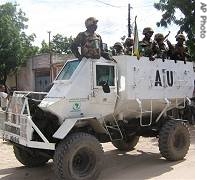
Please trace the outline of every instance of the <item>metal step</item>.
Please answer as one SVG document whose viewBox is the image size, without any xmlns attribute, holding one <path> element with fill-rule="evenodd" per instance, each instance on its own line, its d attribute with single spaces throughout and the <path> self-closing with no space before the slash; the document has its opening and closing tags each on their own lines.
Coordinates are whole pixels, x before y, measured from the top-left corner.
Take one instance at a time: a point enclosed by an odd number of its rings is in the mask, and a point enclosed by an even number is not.
<svg viewBox="0 0 210 180">
<path fill-rule="evenodd" d="M 113 116 L 113 120 L 115 121 L 109 121 L 110 124 L 108 126 L 107 123 L 103 117 L 103 122 L 106 130 L 109 136 L 111 141 L 121 140 L 123 139 L 123 135 L 117 122 L 116 117 L 115 119 L 114 115 L 111 116 Z M 113 133 L 109 130 L 113 130 L 117 132 L 119 136 L 119 138 L 115 138 L 113 135 Z"/>
<path fill-rule="evenodd" d="M 139 106 L 140 111 L 140 115 L 139 118 L 140 118 L 139 122 L 141 127 L 143 127 L 150 126 L 152 122 L 152 107 L 153 109 L 152 104 L 152 100 L 150 100 L 150 110 L 143 110 L 143 108 L 141 100 L 137 98 L 136 100 Z M 149 124 L 143 124 L 143 119 L 142 114 L 146 114 L 146 113 L 150 114 L 150 119 L 148 123 Z"/>
</svg>

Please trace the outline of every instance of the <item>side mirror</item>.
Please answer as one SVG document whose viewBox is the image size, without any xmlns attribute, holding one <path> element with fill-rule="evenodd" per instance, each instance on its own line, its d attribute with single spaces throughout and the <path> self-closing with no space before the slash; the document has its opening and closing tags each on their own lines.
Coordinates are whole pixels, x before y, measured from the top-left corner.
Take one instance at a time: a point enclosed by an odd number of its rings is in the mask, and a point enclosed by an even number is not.
<svg viewBox="0 0 210 180">
<path fill-rule="evenodd" d="M 110 88 L 107 81 L 102 80 L 102 81 L 99 82 L 99 85 L 102 86 L 104 93 L 110 93 Z"/>
</svg>

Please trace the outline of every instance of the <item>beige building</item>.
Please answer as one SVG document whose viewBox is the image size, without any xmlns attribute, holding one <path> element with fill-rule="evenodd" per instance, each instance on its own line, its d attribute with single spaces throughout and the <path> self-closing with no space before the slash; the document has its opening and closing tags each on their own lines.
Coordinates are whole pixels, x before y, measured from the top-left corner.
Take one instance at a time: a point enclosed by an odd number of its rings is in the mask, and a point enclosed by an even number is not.
<svg viewBox="0 0 210 180">
<path fill-rule="evenodd" d="M 76 58 L 72 55 L 56 54 L 51 55 L 47 53 L 45 54 L 37 55 L 32 57 L 28 59 L 25 65 L 25 66 L 20 67 L 20 68 L 15 75 L 9 76 L 6 84 L 12 89 L 28 91 L 44 91 L 48 86 L 55 78 L 59 72 L 66 61 L 70 59 Z"/>
</svg>

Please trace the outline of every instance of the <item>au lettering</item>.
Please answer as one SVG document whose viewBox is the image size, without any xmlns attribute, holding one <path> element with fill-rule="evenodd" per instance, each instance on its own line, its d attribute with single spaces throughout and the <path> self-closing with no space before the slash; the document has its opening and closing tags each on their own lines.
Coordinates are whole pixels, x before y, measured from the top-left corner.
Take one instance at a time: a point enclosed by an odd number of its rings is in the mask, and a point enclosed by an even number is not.
<svg viewBox="0 0 210 180">
<path fill-rule="evenodd" d="M 166 71 L 166 77 L 168 86 L 171 86 L 169 87 L 173 86 L 173 71 Z M 159 70 L 157 70 L 156 73 L 155 82 L 155 86 L 162 86 L 163 83 L 162 82 L 163 76 L 161 80 L 161 78 Z"/>
</svg>

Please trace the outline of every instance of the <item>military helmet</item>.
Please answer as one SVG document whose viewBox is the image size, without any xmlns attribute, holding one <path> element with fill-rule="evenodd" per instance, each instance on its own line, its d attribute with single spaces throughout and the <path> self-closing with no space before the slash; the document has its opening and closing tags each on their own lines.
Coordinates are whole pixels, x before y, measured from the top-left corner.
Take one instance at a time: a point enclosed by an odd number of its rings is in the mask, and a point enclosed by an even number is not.
<svg viewBox="0 0 210 180">
<path fill-rule="evenodd" d="M 123 47 L 122 43 L 118 42 L 117 41 L 114 45 L 114 47 L 119 47 L 123 48 Z"/>
<path fill-rule="evenodd" d="M 143 35 L 144 35 L 149 32 L 150 32 L 154 33 L 153 29 L 151 27 L 147 27 L 143 29 Z"/>
<path fill-rule="evenodd" d="M 126 46 L 130 46 L 134 45 L 134 39 L 130 37 L 129 37 L 127 38 L 126 39 L 126 40 L 124 44 Z"/>
<path fill-rule="evenodd" d="M 165 39 L 164 38 L 163 34 L 159 33 L 157 33 L 154 38 L 155 41 L 156 39 L 156 41 L 161 39 Z"/>
<path fill-rule="evenodd" d="M 176 36 L 176 40 L 181 39 L 183 39 L 185 41 L 186 40 L 184 35 L 183 34 L 179 34 Z"/>
<path fill-rule="evenodd" d="M 85 20 L 85 24 L 86 28 L 92 25 L 97 23 L 99 21 L 97 19 L 93 17 L 89 17 L 89 18 Z"/>
</svg>

